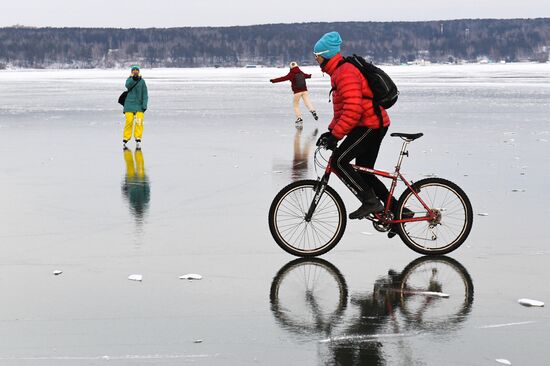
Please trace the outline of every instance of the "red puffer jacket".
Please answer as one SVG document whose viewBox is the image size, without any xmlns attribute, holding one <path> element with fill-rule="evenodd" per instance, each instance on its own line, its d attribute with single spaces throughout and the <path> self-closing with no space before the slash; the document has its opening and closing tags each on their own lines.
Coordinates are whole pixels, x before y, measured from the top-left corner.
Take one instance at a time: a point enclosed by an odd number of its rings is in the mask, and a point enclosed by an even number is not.
<svg viewBox="0 0 550 366">
<path fill-rule="evenodd" d="M 374 110 L 372 100 L 364 97 L 372 98 L 373 94 L 365 78 L 357 68 L 349 63 L 344 63 L 340 64 L 343 59 L 342 54 L 337 54 L 324 66 L 323 71 L 331 76 L 331 82 L 333 90 L 333 103 L 334 117 L 329 127 L 336 138 L 341 139 L 352 131 L 355 127 L 364 126 L 374 129 L 380 128 L 380 121 Z M 388 115 L 385 110 L 381 107 L 384 128 L 390 125 L 390 120 Z"/>
<path fill-rule="evenodd" d="M 302 73 L 303 74 L 305 79 L 309 79 L 313 75 L 309 74 L 303 73 L 300 68 L 296 66 L 296 67 L 292 68 L 289 73 L 285 76 L 271 80 L 272 83 L 277 83 L 285 81 L 291 81 L 292 86 L 291 84 L 292 89 L 295 94 L 298 93 L 307 91 L 307 86 L 301 87 L 297 86 L 295 81 L 295 77 L 298 73 Z"/>
</svg>

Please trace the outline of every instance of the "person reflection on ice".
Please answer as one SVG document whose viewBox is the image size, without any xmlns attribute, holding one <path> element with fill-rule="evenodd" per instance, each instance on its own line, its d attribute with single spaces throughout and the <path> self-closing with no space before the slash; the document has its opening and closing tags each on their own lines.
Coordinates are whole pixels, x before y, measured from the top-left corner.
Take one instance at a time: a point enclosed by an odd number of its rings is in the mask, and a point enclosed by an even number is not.
<svg viewBox="0 0 550 366">
<path fill-rule="evenodd" d="M 122 185 L 122 191 L 123 195 L 128 202 L 131 212 L 138 223 L 143 224 L 144 216 L 149 206 L 150 198 L 150 185 L 149 180 L 145 172 L 145 167 L 143 153 L 140 148 L 136 148 L 134 154 L 129 148 L 124 148 L 123 152 L 126 165 L 126 173 Z"/>
<path fill-rule="evenodd" d="M 302 145 L 302 129 L 296 129 L 296 133 L 294 139 L 294 157 L 292 165 L 292 179 L 295 180 L 302 179 L 306 178 L 308 171 L 308 167 L 309 157 L 311 149 L 311 145 L 318 133 L 318 129 L 314 130 L 311 136 L 307 137 Z"/>
</svg>

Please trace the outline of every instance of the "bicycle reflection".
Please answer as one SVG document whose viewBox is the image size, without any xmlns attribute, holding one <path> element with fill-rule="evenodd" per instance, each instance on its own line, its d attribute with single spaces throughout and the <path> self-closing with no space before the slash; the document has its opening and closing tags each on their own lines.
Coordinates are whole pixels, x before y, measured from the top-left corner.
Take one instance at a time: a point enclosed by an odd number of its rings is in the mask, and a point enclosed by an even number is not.
<svg viewBox="0 0 550 366">
<path fill-rule="evenodd" d="M 348 302 L 348 288 L 344 277 L 334 265 L 322 259 L 298 259 L 290 262 L 280 269 L 273 280 L 270 291 L 271 309 L 276 320 L 283 328 L 295 334 L 320 337 L 321 342 L 328 345 L 328 354 L 323 357 L 326 364 L 344 365 L 382 365 L 386 362 L 382 348 L 386 339 L 399 339 L 407 335 L 423 331 L 447 333 L 458 328 L 471 311 L 474 297 L 473 282 L 466 269 L 456 260 L 446 257 L 421 257 L 409 263 L 401 272 L 390 271 L 375 282 L 373 292 L 354 294 Z M 345 316 L 347 306 L 353 315 Z"/>
<path fill-rule="evenodd" d="M 130 210 L 135 219 L 138 224 L 142 224 L 147 210 L 149 206 L 150 198 L 150 185 L 148 177 L 146 174 L 143 153 L 141 149 L 137 148 L 133 154 L 128 148 L 124 148 L 123 153 L 126 166 L 126 172 L 125 177 L 122 183 L 122 192 L 123 196 L 128 202 Z"/>
</svg>

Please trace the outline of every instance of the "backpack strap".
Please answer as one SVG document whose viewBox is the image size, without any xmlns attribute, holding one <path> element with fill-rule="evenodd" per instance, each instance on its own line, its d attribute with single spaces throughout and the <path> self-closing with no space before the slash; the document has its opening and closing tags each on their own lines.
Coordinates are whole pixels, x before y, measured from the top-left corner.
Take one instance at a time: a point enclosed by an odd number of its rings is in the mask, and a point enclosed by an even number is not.
<svg viewBox="0 0 550 366">
<path fill-rule="evenodd" d="M 131 89 L 132 91 L 134 87 L 138 85 L 136 84 L 139 84 L 142 79 L 141 77 L 134 85 L 127 90 L 128 93 L 130 93 Z"/>
</svg>

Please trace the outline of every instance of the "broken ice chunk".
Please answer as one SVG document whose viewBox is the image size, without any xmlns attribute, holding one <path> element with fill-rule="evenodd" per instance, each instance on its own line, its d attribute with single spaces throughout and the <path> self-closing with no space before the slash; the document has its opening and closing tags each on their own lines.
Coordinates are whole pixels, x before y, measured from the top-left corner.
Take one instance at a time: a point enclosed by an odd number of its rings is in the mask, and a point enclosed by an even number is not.
<svg viewBox="0 0 550 366">
<path fill-rule="evenodd" d="M 197 344 L 204 342 L 202 341 L 204 340 L 199 339 L 198 339 L 193 342 Z"/>
<path fill-rule="evenodd" d="M 527 191 L 525 189 L 521 189 L 517 188 L 518 189 L 512 189 L 512 192 L 523 192 Z"/>
<path fill-rule="evenodd" d="M 196 280 L 201 280 L 202 278 L 202 276 L 198 274 L 187 274 L 179 277 L 179 279 Z"/>
<path fill-rule="evenodd" d="M 505 359 L 496 359 L 495 361 L 501 364 L 508 365 L 512 365 L 512 364 L 509 360 Z"/>
<path fill-rule="evenodd" d="M 535 307 L 544 307 L 544 302 L 536 300 L 528 299 L 524 298 L 518 300 L 518 303 L 524 306 Z"/>
<path fill-rule="evenodd" d="M 487 213 L 479 213 L 476 215 L 481 216 L 489 216 L 489 214 Z"/>
<path fill-rule="evenodd" d="M 53 273 L 56 277 L 57 276 L 63 273 L 64 272 L 60 270 L 57 270 L 53 271 Z"/>
<path fill-rule="evenodd" d="M 424 291 L 422 292 L 418 292 L 418 294 L 428 296 L 438 297 L 445 298 L 449 298 L 450 296 L 449 294 L 438 292 Z"/>
<path fill-rule="evenodd" d="M 141 274 L 133 274 L 129 276 L 128 279 L 132 281 L 142 281 L 143 277 Z"/>
<path fill-rule="evenodd" d="M 372 236 L 374 234 L 370 232 L 361 232 L 361 234 L 369 236 Z"/>
</svg>

